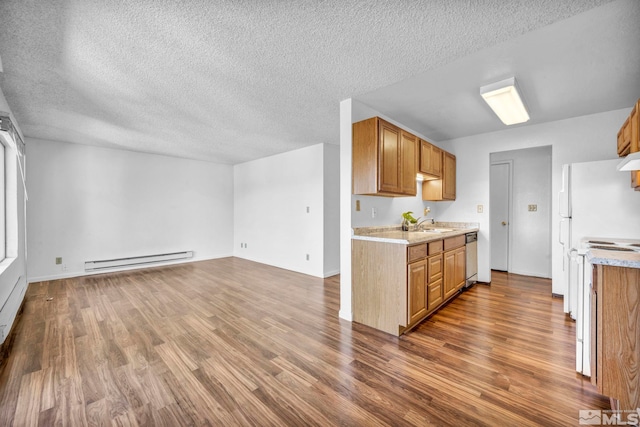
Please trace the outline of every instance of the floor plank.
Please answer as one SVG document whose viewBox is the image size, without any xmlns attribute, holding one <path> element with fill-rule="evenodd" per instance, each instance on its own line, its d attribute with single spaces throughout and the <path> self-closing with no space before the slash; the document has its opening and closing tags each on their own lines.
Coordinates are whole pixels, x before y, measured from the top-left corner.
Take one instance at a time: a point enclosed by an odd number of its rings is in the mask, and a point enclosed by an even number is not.
<svg viewBox="0 0 640 427">
<path fill-rule="evenodd" d="M 0 420 L 13 425 L 120 425 L 124 426 L 259 425 L 348 425 L 352 426 L 493 425 L 578 425 L 579 409 L 609 409 L 609 401 L 573 371 L 575 324 L 562 313 L 562 300 L 552 298 L 549 280 L 494 272 L 491 286 L 475 285 L 404 337 L 397 338 L 361 325 L 339 320 L 339 276 L 323 280 L 236 258 L 225 259 L 30 284 L 13 348 L 0 375 Z"/>
</svg>

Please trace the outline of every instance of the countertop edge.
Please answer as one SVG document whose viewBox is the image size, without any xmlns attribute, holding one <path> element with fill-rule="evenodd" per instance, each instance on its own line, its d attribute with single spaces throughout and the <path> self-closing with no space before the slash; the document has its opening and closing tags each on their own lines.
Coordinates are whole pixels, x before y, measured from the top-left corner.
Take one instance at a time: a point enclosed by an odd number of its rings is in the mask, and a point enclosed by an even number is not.
<svg viewBox="0 0 640 427">
<path fill-rule="evenodd" d="M 593 249 L 591 249 L 586 252 L 586 259 L 592 264 L 640 269 L 640 258 L 637 253 L 623 253 L 612 251 L 608 251 Z"/>
<path fill-rule="evenodd" d="M 458 229 L 450 232 L 440 233 L 433 233 L 411 232 L 397 231 L 385 232 L 388 233 L 396 233 L 402 237 L 397 238 L 393 237 L 384 237 L 376 234 L 386 234 L 384 233 L 375 233 L 364 235 L 360 235 L 354 234 L 351 236 L 352 240 L 359 240 L 398 244 L 411 245 L 435 241 L 479 231 L 478 227 L 471 227 L 473 228 Z"/>
</svg>

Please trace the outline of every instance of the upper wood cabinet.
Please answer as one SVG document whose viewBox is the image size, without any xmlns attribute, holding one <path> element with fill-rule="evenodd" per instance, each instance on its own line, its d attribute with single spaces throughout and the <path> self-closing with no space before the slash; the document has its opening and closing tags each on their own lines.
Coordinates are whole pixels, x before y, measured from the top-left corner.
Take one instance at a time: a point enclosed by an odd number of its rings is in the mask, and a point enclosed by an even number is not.
<svg viewBox="0 0 640 427">
<path fill-rule="evenodd" d="M 456 157 L 452 154 L 447 152 L 443 152 L 443 185 L 442 198 L 446 200 L 455 200 L 456 196 Z"/>
<path fill-rule="evenodd" d="M 623 157 L 636 152 L 640 151 L 640 98 L 633 108 L 628 118 L 624 122 L 617 135 L 617 151 L 619 156 Z M 631 171 L 631 185 L 636 191 L 640 191 L 640 171 Z"/>
<path fill-rule="evenodd" d="M 420 157 L 419 172 L 429 179 L 438 179 L 442 178 L 442 150 L 438 147 L 424 140 L 420 139 Z"/>
<path fill-rule="evenodd" d="M 442 150 L 442 178 L 435 180 L 427 180 L 423 182 L 423 200 L 435 201 L 450 200 L 455 200 L 456 196 L 456 157 L 452 154 Z"/>
<path fill-rule="evenodd" d="M 391 196 L 416 196 L 416 182 L 418 147 L 417 137 L 384 120 L 377 117 L 375 117 L 353 124 L 352 181 L 352 194 Z"/>
<path fill-rule="evenodd" d="M 617 136 L 617 149 L 619 157 L 624 157 L 630 153 L 631 145 L 631 134 L 630 121 L 628 117 L 620 129 Z"/>
</svg>

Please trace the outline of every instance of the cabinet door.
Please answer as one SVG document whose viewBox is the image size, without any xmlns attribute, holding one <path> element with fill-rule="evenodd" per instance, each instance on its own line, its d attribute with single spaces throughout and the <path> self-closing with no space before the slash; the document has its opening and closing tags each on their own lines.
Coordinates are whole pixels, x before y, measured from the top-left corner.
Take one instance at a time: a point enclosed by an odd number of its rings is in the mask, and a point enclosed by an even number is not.
<svg viewBox="0 0 640 427">
<path fill-rule="evenodd" d="M 427 260 L 423 259 L 423 260 L 409 264 L 408 269 L 408 324 L 411 325 L 422 319 L 427 313 L 427 298 L 426 289 L 427 267 Z"/>
<path fill-rule="evenodd" d="M 464 246 L 459 248 L 455 250 L 455 277 L 456 289 L 460 289 L 464 286 L 466 279 L 466 249 Z"/>
<path fill-rule="evenodd" d="M 451 296 L 457 291 L 456 274 L 456 251 L 452 250 L 444 253 L 443 258 L 443 282 L 444 286 L 443 291 L 443 298 L 447 299 Z"/>
<path fill-rule="evenodd" d="M 378 190 L 383 192 L 401 193 L 400 172 L 400 158 L 399 160 L 401 132 L 399 128 L 381 120 L 379 121 L 379 163 L 378 186 Z"/>
<path fill-rule="evenodd" d="M 624 125 L 619 131 L 617 135 L 617 149 L 619 157 L 624 157 L 629 154 L 630 150 L 630 146 L 625 146 L 624 141 Z"/>
<path fill-rule="evenodd" d="M 435 176 L 442 177 L 442 161 L 443 151 L 439 148 L 431 144 L 431 173 Z"/>
<path fill-rule="evenodd" d="M 428 257 L 428 293 L 427 297 L 428 307 L 428 311 L 430 312 L 437 308 L 443 301 L 443 257 L 441 253 L 439 255 Z"/>
<path fill-rule="evenodd" d="M 420 164 L 419 171 L 432 177 L 438 178 L 442 178 L 442 150 L 427 141 L 420 140 Z"/>
<path fill-rule="evenodd" d="M 629 119 L 629 123 L 631 139 L 630 146 L 630 153 L 632 153 L 640 151 L 640 100 L 633 109 Z M 640 191 L 640 171 L 631 171 L 631 185 L 636 191 Z"/>
<path fill-rule="evenodd" d="M 417 192 L 416 176 L 417 172 L 416 168 L 417 150 L 417 137 L 402 130 L 401 135 L 401 148 L 400 152 L 401 166 L 400 172 L 401 176 L 401 191 L 403 194 L 415 196 Z"/>
<path fill-rule="evenodd" d="M 454 155 L 448 152 L 444 152 L 443 159 L 443 177 L 442 198 L 446 200 L 455 200 L 456 196 L 456 159 Z"/>
</svg>

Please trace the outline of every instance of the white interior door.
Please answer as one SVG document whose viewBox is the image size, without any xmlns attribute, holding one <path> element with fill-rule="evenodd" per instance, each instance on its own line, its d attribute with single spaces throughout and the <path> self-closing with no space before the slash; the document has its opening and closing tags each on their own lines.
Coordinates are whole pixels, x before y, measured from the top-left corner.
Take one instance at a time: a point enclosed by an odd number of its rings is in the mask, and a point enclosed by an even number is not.
<svg viewBox="0 0 640 427">
<path fill-rule="evenodd" d="M 511 162 L 498 163 L 491 164 L 490 173 L 490 229 L 491 251 L 491 269 L 503 271 L 508 271 L 509 238 L 511 171 Z"/>
</svg>

